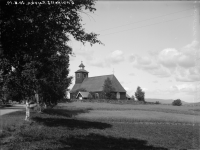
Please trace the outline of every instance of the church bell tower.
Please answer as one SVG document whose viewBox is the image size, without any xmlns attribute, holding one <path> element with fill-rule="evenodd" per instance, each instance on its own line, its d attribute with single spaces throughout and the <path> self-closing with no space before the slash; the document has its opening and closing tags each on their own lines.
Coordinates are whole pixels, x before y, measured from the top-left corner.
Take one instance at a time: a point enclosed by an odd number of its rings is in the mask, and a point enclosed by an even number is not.
<svg viewBox="0 0 200 150">
<path fill-rule="evenodd" d="M 82 61 L 81 62 L 80 66 L 79 64 L 80 69 L 75 72 L 75 84 L 81 84 L 85 78 L 88 78 L 88 74 L 89 72 L 84 69 L 85 67 Z"/>
</svg>

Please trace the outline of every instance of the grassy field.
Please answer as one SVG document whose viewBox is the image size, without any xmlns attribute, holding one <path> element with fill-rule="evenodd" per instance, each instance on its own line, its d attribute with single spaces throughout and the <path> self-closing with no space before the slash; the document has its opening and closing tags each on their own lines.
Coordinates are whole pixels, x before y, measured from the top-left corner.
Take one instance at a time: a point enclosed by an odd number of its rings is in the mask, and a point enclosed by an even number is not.
<svg viewBox="0 0 200 150">
<path fill-rule="evenodd" d="M 72 103 L 60 103 L 58 106 L 51 110 L 46 110 L 44 113 L 40 114 L 32 112 L 32 121 L 28 122 L 24 122 L 25 112 L 16 112 L 2 116 L 1 119 L 1 126 L 0 143 L 2 150 L 35 149 L 68 149 L 72 150 L 75 149 L 85 150 L 89 149 L 102 150 L 122 150 L 145 149 L 155 149 L 159 150 L 170 149 L 193 149 L 197 150 L 200 149 L 200 107 L 185 106 L 177 107 L 179 106 L 159 105 L 141 105 L 119 104 L 98 103 L 84 102 L 74 102 Z"/>
</svg>

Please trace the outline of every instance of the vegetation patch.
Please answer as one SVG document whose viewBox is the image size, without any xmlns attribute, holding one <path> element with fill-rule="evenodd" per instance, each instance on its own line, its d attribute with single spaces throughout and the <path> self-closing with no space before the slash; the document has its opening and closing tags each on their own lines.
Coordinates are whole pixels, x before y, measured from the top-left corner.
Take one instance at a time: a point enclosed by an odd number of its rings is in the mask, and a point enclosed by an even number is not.
<svg viewBox="0 0 200 150">
<path fill-rule="evenodd" d="M 88 114 L 93 113 L 94 107 L 86 108 L 66 107 L 57 106 L 53 109 L 48 109 L 43 112 L 45 113 L 39 113 L 31 112 L 31 121 L 28 122 L 24 121 L 25 111 L 14 112 L 0 117 L 3 124 L 2 123 L 0 137 L 1 145 L 3 150 L 13 150 L 24 149 L 28 150 L 45 149 L 51 150 L 62 149 L 73 149 L 77 150 L 86 149 L 109 150 L 114 149 L 118 150 L 137 149 L 156 149 L 160 150 L 175 149 L 200 149 L 199 136 L 200 129 L 198 124 L 194 125 L 188 124 L 168 124 L 162 121 L 152 122 L 154 121 L 146 122 L 142 119 L 135 120 L 128 118 L 124 119 L 116 118 L 101 118 L 91 119 L 78 117 L 82 114 Z"/>
</svg>

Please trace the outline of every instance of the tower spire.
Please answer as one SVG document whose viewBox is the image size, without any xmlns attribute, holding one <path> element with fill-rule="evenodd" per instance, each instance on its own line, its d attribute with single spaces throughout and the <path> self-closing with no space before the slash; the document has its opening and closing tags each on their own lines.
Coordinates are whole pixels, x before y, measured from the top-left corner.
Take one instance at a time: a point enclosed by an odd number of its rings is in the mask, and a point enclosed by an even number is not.
<svg viewBox="0 0 200 150">
<path fill-rule="evenodd" d="M 84 69 L 85 65 L 84 67 L 83 62 L 82 60 L 80 66 L 79 64 L 80 69 Z"/>
</svg>

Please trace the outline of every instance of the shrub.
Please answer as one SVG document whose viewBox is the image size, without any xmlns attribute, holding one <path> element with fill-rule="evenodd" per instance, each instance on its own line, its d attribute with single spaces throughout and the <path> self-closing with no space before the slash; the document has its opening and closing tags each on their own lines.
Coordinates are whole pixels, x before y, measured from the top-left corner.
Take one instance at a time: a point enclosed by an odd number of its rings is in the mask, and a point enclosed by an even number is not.
<svg viewBox="0 0 200 150">
<path fill-rule="evenodd" d="M 179 99 L 175 100 L 172 102 L 173 107 L 174 106 L 181 106 L 182 104 L 181 100 Z"/>
<path fill-rule="evenodd" d="M 115 100 L 116 100 L 116 95 L 113 93 L 111 93 L 111 95 L 110 99 Z"/>
<path fill-rule="evenodd" d="M 156 101 L 155 104 L 160 104 L 160 102 L 158 101 Z"/>
</svg>

